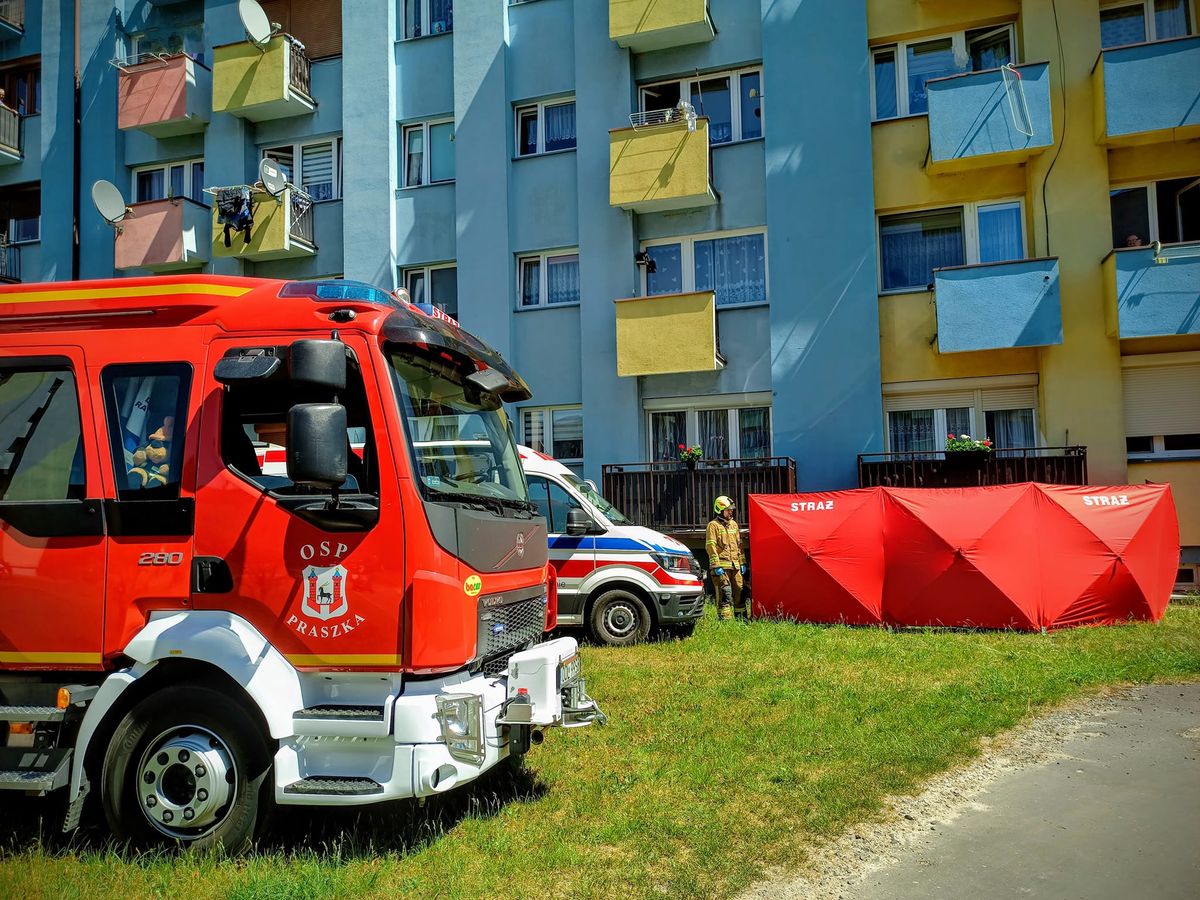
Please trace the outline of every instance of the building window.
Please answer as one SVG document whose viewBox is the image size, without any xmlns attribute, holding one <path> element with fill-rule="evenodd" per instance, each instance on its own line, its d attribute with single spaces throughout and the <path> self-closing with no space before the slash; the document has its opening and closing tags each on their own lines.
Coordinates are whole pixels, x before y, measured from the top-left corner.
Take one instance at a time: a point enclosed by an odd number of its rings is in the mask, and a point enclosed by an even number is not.
<svg viewBox="0 0 1200 900">
<path fill-rule="evenodd" d="M 171 27 L 170 29 L 155 29 L 129 37 L 131 56 L 135 58 L 143 54 L 172 55 L 184 53 L 201 64 L 205 63 L 205 48 L 202 22 Z"/>
<path fill-rule="evenodd" d="M 583 442 L 583 419 L 581 406 L 571 407 L 521 408 L 520 413 L 522 443 L 535 451 L 547 454 L 564 463 L 582 464 L 584 455 Z"/>
<path fill-rule="evenodd" d="M 575 100 L 571 99 L 564 101 L 546 101 L 516 107 L 515 116 L 516 156 L 522 157 L 576 148 L 576 131 Z"/>
<path fill-rule="evenodd" d="M 263 157 L 272 159 L 283 171 L 287 181 L 307 193 L 316 202 L 341 199 L 341 138 L 329 140 L 304 144 L 292 144 L 263 149 Z"/>
<path fill-rule="evenodd" d="M 185 197 L 204 204 L 206 198 L 203 192 L 204 180 L 204 159 L 197 159 L 134 169 L 133 175 L 133 199 L 137 203 L 181 197 Z"/>
<path fill-rule="evenodd" d="M 450 119 L 412 124 L 403 127 L 403 183 L 406 188 L 432 184 L 446 183 L 455 181 L 454 122 Z"/>
<path fill-rule="evenodd" d="M 674 109 L 681 100 L 692 104 L 698 116 L 709 118 L 710 143 L 721 143 L 758 138 L 763 136 L 762 105 L 762 72 L 760 68 L 749 68 L 649 84 L 639 89 L 639 103 L 641 111 Z"/>
<path fill-rule="evenodd" d="M 1200 177 L 1190 176 L 1185 178 L 1116 187 L 1110 189 L 1110 205 L 1113 248 L 1145 246 L 1157 239 L 1163 243 L 1200 242 Z"/>
<path fill-rule="evenodd" d="M 1139 2 L 1108 6 L 1100 10 L 1100 24 L 1101 46 L 1106 49 L 1126 45 L 1185 36 L 1190 33 L 1189 0 L 1139 0 Z"/>
<path fill-rule="evenodd" d="M 734 399 L 727 395 L 686 401 L 652 401 L 653 408 L 647 408 L 647 430 L 651 461 L 671 461 L 679 459 L 679 445 L 699 446 L 706 460 L 745 459 L 765 459 L 771 456 L 771 410 L 768 396 L 745 395 Z"/>
<path fill-rule="evenodd" d="M 279 25 L 282 32 L 291 35 L 304 45 L 306 57 L 314 61 L 343 55 L 342 31 L 343 0 L 262 0 L 258 0 L 269 20 Z M 354 7 L 354 3 L 345 3 L 348 16 Z"/>
<path fill-rule="evenodd" d="M 404 11 L 403 19 L 405 39 L 409 39 L 452 32 L 453 28 L 453 19 L 452 0 L 402 0 Z"/>
<path fill-rule="evenodd" d="M 40 183 L 31 184 L 7 186 L 0 193 L 0 226 L 9 243 L 28 243 L 40 241 Z"/>
<path fill-rule="evenodd" d="M 873 118 L 878 120 L 928 112 L 927 81 L 971 71 L 981 71 L 995 68 L 1016 61 L 1015 34 L 1012 25 L 1002 25 L 914 41 L 901 42 L 872 50 L 871 79 Z"/>
<path fill-rule="evenodd" d="M 1122 360 L 1123 405 L 1127 452 L 1131 458 L 1200 458 L 1200 363 L 1190 361 L 1172 365 L 1147 365 L 1143 363 L 1153 357 L 1127 357 Z"/>
<path fill-rule="evenodd" d="M 519 308 L 578 303 L 580 299 L 579 259 L 577 250 L 552 251 L 518 257 L 517 271 L 518 277 L 517 291 Z"/>
<path fill-rule="evenodd" d="M 40 61 L 37 57 L 13 63 L 0 69 L 0 91 L 3 91 L 3 104 L 24 116 L 38 115 L 41 111 L 42 90 Z"/>
<path fill-rule="evenodd" d="M 458 319 L 457 294 L 457 270 L 455 264 L 405 268 L 402 273 L 402 282 L 407 290 L 412 304 L 429 304 L 441 310 L 453 318 Z"/>
<path fill-rule="evenodd" d="M 707 235 L 679 239 L 647 242 L 641 246 L 654 265 L 654 273 L 644 268 L 643 295 L 648 296 L 666 294 L 714 291 L 719 307 L 767 302 L 765 233 L 761 231 Z"/>
<path fill-rule="evenodd" d="M 1016 199 L 899 214 L 879 217 L 879 242 L 881 289 L 885 292 L 924 291 L 933 283 L 933 269 L 970 264 L 1025 259 L 1024 213 L 1022 200 Z"/>
<path fill-rule="evenodd" d="M 946 436 L 968 434 L 978 438 L 991 438 L 995 453 L 1003 455 L 1004 451 L 1038 447 L 1040 443 L 1037 424 L 1037 387 L 1026 382 L 1017 386 L 954 390 L 936 393 L 925 392 L 884 394 L 888 452 L 930 454 L 945 450 Z"/>
</svg>

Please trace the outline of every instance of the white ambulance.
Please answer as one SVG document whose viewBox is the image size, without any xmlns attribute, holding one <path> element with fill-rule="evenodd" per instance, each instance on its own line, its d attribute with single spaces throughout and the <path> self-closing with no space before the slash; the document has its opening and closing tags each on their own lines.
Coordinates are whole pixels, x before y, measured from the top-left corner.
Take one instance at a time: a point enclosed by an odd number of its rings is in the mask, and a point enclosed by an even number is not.
<svg viewBox="0 0 1200 900">
<path fill-rule="evenodd" d="M 527 479 L 530 496 L 548 522 L 550 562 L 558 573 L 558 625 L 586 627 L 597 642 L 622 646 L 643 640 L 655 629 L 682 635 L 690 634 L 703 611 L 704 597 L 699 565 L 685 545 L 661 533 L 632 523 L 600 494 L 593 483 L 584 480 L 558 461 L 526 446 L 517 447 Z"/>
</svg>

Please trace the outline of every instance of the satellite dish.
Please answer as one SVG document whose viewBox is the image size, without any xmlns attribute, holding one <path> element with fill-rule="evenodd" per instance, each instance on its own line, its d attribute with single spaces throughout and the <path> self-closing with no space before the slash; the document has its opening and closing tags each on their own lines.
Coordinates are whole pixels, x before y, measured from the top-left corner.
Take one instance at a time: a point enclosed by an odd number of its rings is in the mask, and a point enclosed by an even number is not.
<svg viewBox="0 0 1200 900">
<path fill-rule="evenodd" d="M 111 225 L 118 225 L 126 216 L 129 210 L 119 189 L 109 181 L 99 180 L 92 185 L 91 194 L 93 203 L 104 220 Z"/>
<path fill-rule="evenodd" d="M 285 174 L 274 160 L 264 156 L 259 165 L 259 179 L 264 189 L 274 197 L 279 197 L 286 189 L 289 183 Z"/>
<path fill-rule="evenodd" d="M 238 0 L 238 12 L 248 39 L 253 43 L 261 47 L 265 46 L 274 35 L 274 30 L 265 12 L 256 0 Z"/>
</svg>

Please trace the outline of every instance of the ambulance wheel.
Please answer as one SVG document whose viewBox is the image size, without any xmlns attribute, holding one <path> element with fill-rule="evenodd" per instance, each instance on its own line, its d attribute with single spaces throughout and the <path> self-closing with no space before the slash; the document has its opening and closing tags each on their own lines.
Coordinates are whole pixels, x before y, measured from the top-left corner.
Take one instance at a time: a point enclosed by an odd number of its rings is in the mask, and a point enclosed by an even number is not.
<svg viewBox="0 0 1200 900">
<path fill-rule="evenodd" d="M 641 600 L 631 592 L 623 589 L 613 589 L 599 596 L 593 604 L 589 622 L 591 635 L 598 643 L 621 646 L 642 642 L 649 636 L 653 623 L 649 610 Z"/>
<path fill-rule="evenodd" d="M 164 844 L 203 848 L 222 847 L 226 852 L 238 854 L 249 847 L 269 807 L 271 756 L 258 723 L 240 703 L 230 701 L 229 694 L 207 684 L 176 685 L 157 691 L 139 702 L 118 725 L 104 758 L 102 780 L 102 805 L 110 828 L 116 836 L 141 846 Z"/>
</svg>

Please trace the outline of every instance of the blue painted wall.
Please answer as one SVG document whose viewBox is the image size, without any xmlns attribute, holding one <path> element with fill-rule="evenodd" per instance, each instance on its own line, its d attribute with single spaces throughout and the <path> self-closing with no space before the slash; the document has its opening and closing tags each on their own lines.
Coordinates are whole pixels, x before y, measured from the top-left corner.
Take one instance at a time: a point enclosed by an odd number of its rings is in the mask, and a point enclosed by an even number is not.
<svg viewBox="0 0 1200 900">
<path fill-rule="evenodd" d="M 1059 286 L 1059 266 L 1056 258 L 1012 262 L 934 270 L 938 349 L 943 353 L 1055 345 L 1062 343 L 1063 333 Z"/>
<path fill-rule="evenodd" d="M 997 69 L 936 80 L 928 83 L 930 144 L 931 159 L 934 163 L 983 157 L 983 164 L 996 163 L 986 158 L 995 154 L 1046 148 L 1054 142 L 1050 102 L 1050 76 L 1048 63 L 1019 66 L 1021 88 L 1013 87 L 1011 100 L 1004 84 L 1004 74 Z M 1018 129 L 1018 125 L 1033 133 L 1029 135 Z M 1019 100 L 1019 91 L 1023 91 L 1024 103 Z"/>
<path fill-rule="evenodd" d="M 1102 58 L 1107 135 L 1115 137 L 1182 127 L 1200 128 L 1200 35 L 1187 38 L 1105 51 Z"/>
<path fill-rule="evenodd" d="M 1166 246 L 1161 253 L 1165 263 L 1155 263 L 1152 250 L 1148 248 L 1125 249 L 1114 251 L 1116 271 L 1117 310 L 1120 338 L 1131 338 L 1189 334 L 1200 334 L 1200 243 Z"/>
</svg>

